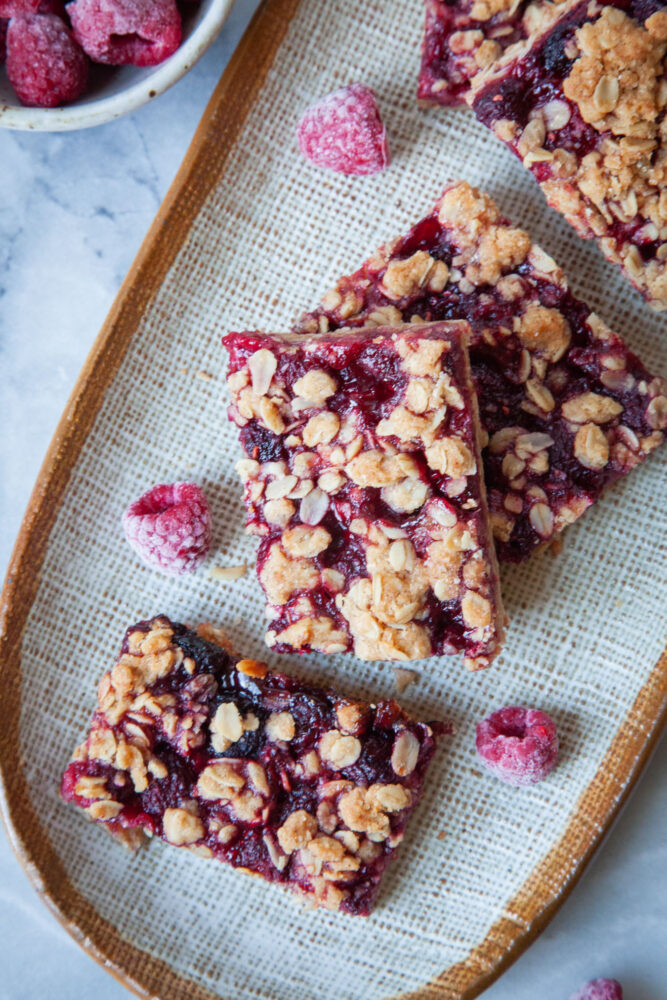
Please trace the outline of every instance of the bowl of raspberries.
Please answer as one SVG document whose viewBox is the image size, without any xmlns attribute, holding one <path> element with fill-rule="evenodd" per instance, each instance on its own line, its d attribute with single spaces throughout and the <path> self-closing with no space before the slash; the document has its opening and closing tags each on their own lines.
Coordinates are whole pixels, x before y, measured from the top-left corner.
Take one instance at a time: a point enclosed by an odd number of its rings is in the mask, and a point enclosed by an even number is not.
<svg viewBox="0 0 667 1000">
<path fill-rule="evenodd" d="M 53 131 L 83 128 L 106 122 L 132 111 L 157 96 L 183 76 L 213 42 L 233 4 L 231 0 L 53 0 L 0 0 L 0 115 L 0 127 Z"/>
</svg>

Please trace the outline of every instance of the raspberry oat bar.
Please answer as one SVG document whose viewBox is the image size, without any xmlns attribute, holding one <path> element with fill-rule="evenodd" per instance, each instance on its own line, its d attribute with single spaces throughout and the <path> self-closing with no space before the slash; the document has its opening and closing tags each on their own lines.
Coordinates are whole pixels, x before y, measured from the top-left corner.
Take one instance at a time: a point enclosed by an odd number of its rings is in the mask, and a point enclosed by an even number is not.
<svg viewBox="0 0 667 1000">
<path fill-rule="evenodd" d="M 261 537 L 258 576 L 266 594 L 271 625 L 266 642 L 279 651 L 354 652 L 365 660 L 405 660 L 464 651 L 470 668 L 486 667 L 500 649 L 503 622 L 496 564 L 484 493 L 478 437 L 477 409 L 465 344 L 469 331 L 465 323 L 443 323 L 311 338 L 253 333 L 230 334 L 223 341 L 230 351 L 230 417 L 241 429 L 240 440 L 248 457 L 237 466 L 244 481 L 249 531 Z"/>
<path fill-rule="evenodd" d="M 605 488 L 635 467 L 663 441 L 667 418 L 667 400 L 663 381 L 647 372 L 641 362 L 605 324 L 569 291 L 565 276 L 553 259 L 531 241 L 529 235 L 503 219 L 491 198 L 464 182 L 449 186 L 431 214 L 422 220 L 404 237 L 379 249 L 357 272 L 341 279 L 317 310 L 302 317 L 295 329 L 304 334 L 351 326 L 448 319 L 467 319 L 473 332 L 470 354 L 482 422 L 490 440 L 483 454 L 487 494 L 499 559 L 519 562 L 574 521 L 597 500 Z"/>
<path fill-rule="evenodd" d="M 424 103 L 451 106 L 464 104 L 473 79 L 483 70 L 494 64 L 509 46 L 544 28 L 556 16 L 563 0 L 458 0 L 426 0 L 426 18 L 419 83 L 418 96 Z"/>
<path fill-rule="evenodd" d="M 667 310 L 667 7 L 656 0 L 623 0 L 605 5 L 594 0 L 569 1 L 556 22 L 506 53 L 496 66 L 477 78 L 469 100 L 478 118 L 512 149 L 539 182 L 550 204 L 563 214 L 583 238 L 597 238 L 607 259 L 620 265 L 633 284 L 657 310 Z"/>
<path fill-rule="evenodd" d="M 405 826 L 420 797 L 425 774 L 436 745 L 430 726 L 413 721 L 391 700 L 372 705 L 304 684 L 257 661 L 234 659 L 223 633 L 206 625 L 194 630 L 159 617 L 128 628 L 118 662 L 103 678 L 99 688 L 98 704 L 87 739 L 77 749 L 62 781 L 62 795 L 133 848 L 150 834 L 290 887 L 316 905 L 364 916 L 372 909 L 382 875 L 404 835 Z"/>
</svg>

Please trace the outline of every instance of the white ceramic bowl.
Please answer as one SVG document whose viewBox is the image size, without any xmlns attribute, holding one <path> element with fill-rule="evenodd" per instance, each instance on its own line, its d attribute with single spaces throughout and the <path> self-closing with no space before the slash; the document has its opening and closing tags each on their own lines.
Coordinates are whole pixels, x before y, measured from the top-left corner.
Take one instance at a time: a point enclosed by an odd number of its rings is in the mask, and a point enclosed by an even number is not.
<svg viewBox="0 0 667 1000">
<path fill-rule="evenodd" d="M 216 38 L 233 5 L 234 0 L 200 0 L 200 3 L 189 3 L 183 22 L 183 42 L 174 54 L 158 66 L 147 68 L 129 66 L 102 68 L 99 81 L 92 81 L 88 91 L 76 101 L 63 107 L 49 109 L 25 107 L 20 104 L 8 81 L 4 67 L 0 66 L 0 127 L 23 130 L 58 131 L 81 129 L 108 122 L 136 109 L 163 92 L 180 79 L 200 58 Z"/>
</svg>

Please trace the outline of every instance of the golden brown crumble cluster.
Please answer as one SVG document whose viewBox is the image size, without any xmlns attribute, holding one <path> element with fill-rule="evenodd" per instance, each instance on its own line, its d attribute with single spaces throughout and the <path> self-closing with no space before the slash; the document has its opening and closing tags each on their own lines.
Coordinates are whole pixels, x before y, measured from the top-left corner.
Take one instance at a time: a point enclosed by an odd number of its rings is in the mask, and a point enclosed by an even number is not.
<svg viewBox="0 0 667 1000">
<path fill-rule="evenodd" d="M 519 0 L 474 0 L 470 12 L 473 19 L 482 21 L 487 20 L 501 13 L 512 13 L 519 5 Z"/>
<path fill-rule="evenodd" d="M 499 15 L 505 15 L 507 19 L 519 17 L 533 30 L 539 24 L 544 24 L 553 19 L 558 8 L 566 2 L 566 0 L 537 0 L 527 6 L 521 11 L 521 0 L 474 0 L 469 14 L 474 20 L 487 21 Z"/>
<path fill-rule="evenodd" d="M 667 11 L 655 13 L 642 25 L 632 19 L 621 9 L 605 7 L 596 21 L 585 24 L 575 32 L 578 57 L 563 85 L 564 96 L 577 104 L 583 119 L 601 132 L 610 131 L 616 136 L 625 137 L 631 136 L 655 140 L 659 128 L 657 121 L 664 105 L 659 94 L 664 78 L 663 60 L 667 47 Z"/>
<path fill-rule="evenodd" d="M 267 643 L 334 653 L 346 651 L 352 641 L 357 656 L 369 660 L 425 658 L 433 653 L 429 629 L 423 623 L 432 594 L 440 601 L 459 601 L 468 640 L 494 647 L 498 624 L 496 576 L 479 525 L 485 513 L 470 499 L 465 519 L 461 519 L 434 494 L 420 469 L 421 454 L 429 468 L 447 478 L 446 492 L 453 500 L 468 489 L 470 477 L 479 477 L 475 440 L 441 431 L 448 410 L 464 411 L 464 400 L 445 364 L 449 345 L 444 339 L 420 339 L 414 329 L 392 339 L 407 381 L 404 397 L 371 431 L 363 431 L 354 407 L 343 420 L 326 406 L 338 387 L 332 374 L 314 367 L 290 387 L 276 372 L 276 360 L 270 349 L 260 348 L 228 379 L 234 420 L 242 427 L 252 420 L 275 433 L 287 432 L 284 443 L 290 454 L 287 462 L 243 460 L 236 465 L 245 485 L 251 532 L 273 537 L 259 575 L 274 618 L 289 604 L 290 625 L 267 633 Z M 365 552 L 366 575 L 349 579 L 335 567 L 321 569 L 317 561 L 335 541 L 321 522 L 340 493 L 349 487 L 378 488 L 382 502 L 396 515 L 420 517 L 416 533 L 427 540 L 419 554 L 408 532 L 397 524 L 354 517 L 342 528 L 356 537 Z M 448 279 L 448 268 L 420 253 L 385 270 L 383 286 L 388 297 L 399 298 L 415 285 L 442 288 Z M 339 621 L 315 611 L 306 593 L 323 586 L 334 597 Z M 252 372 L 271 370 L 271 380 L 253 378 Z M 389 332 L 378 328 L 376 341 L 380 344 Z M 486 665 L 483 656 L 469 666 Z M 308 419 L 299 418 L 305 407 Z"/>
<path fill-rule="evenodd" d="M 419 738 L 399 721 L 388 754 L 394 780 L 361 785 L 337 773 L 354 764 L 361 754 L 372 708 L 364 702 L 341 699 L 335 702 L 334 725 L 322 735 L 315 747 L 296 755 L 288 747 L 300 735 L 295 718 L 289 710 L 272 711 L 262 722 L 268 742 L 284 752 L 280 760 L 290 788 L 305 780 L 316 791 L 313 808 L 292 810 L 277 828 L 268 823 L 277 795 L 262 761 L 243 757 L 210 758 L 199 773 L 191 795 L 163 809 L 161 834 L 170 844 L 187 847 L 203 857 L 213 857 L 215 844 L 224 847 L 242 837 L 247 826 L 266 825 L 261 835 L 275 873 L 283 872 L 292 861 L 291 879 L 308 883 L 303 891 L 319 905 L 337 909 L 348 895 L 345 885 L 364 866 L 401 843 L 406 810 L 415 802 L 414 777 L 422 747 Z M 72 790 L 91 819 L 112 824 L 106 828 L 135 848 L 140 843 L 141 829 L 125 829 L 117 821 L 130 792 L 144 793 L 152 782 L 169 776 L 165 764 L 150 748 L 166 742 L 187 758 L 204 748 L 210 709 L 199 703 L 197 693 L 210 692 L 216 681 L 212 674 L 196 672 L 195 662 L 184 654 L 167 619 L 158 618 L 128 634 L 128 650 L 101 680 L 97 711 L 88 739 L 75 751 L 73 762 L 105 766 L 102 774 L 81 773 Z M 224 752 L 260 725 L 259 719 L 231 700 L 218 705 L 210 724 L 210 743 L 216 753 Z M 184 687 L 169 694 L 155 694 L 152 686 L 184 670 L 194 676 Z M 252 660 L 239 660 L 232 670 L 260 680 L 271 676 L 265 664 Z M 210 642 L 227 645 L 223 632 L 203 625 L 196 632 Z M 428 726 L 416 726 L 427 740 L 433 736 Z"/>
<path fill-rule="evenodd" d="M 531 118 L 523 131 L 510 119 L 501 119 L 492 126 L 498 136 L 516 147 L 526 167 L 547 164 L 549 174 L 539 180 L 550 203 L 567 217 L 582 236 L 596 235 L 607 258 L 622 265 L 638 288 L 660 309 L 667 308 L 667 74 L 665 59 L 667 52 L 667 9 L 652 14 L 643 25 L 617 7 L 590 4 L 588 14 L 596 16 L 573 32 L 564 49 L 574 63 L 563 83 L 564 99 L 555 98 L 531 112 Z M 570 123 L 572 115 L 570 102 L 576 106 L 584 121 L 601 134 L 596 148 L 580 158 L 558 143 L 558 133 Z M 513 49 L 492 71 L 494 78 L 530 51 L 530 39 L 519 55 Z M 608 231 L 617 222 L 633 225 L 633 239 L 619 243 Z M 658 243 L 657 253 L 646 261 L 638 246 Z M 475 81 L 476 94 L 483 90 L 489 78 L 486 74 Z"/>
</svg>

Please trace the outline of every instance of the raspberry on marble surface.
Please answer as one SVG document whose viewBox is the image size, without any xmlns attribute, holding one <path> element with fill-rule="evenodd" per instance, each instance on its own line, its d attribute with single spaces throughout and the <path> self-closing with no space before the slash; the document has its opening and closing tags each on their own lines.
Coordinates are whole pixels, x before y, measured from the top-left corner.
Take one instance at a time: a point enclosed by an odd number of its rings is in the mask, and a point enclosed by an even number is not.
<svg viewBox="0 0 667 1000">
<path fill-rule="evenodd" d="M 98 690 L 98 703 L 87 738 L 76 750 L 62 780 L 61 794 L 129 847 L 137 847 L 147 834 L 227 863 L 289 888 L 314 905 L 355 915 L 367 915 L 373 907 L 383 874 L 403 839 L 410 815 L 417 806 L 440 727 L 414 721 L 392 699 L 371 704 L 301 682 L 291 675 L 270 671 L 263 662 L 233 657 L 225 633 L 207 624 L 191 629 L 161 616 L 128 628 L 119 660 L 103 677 Z"/>
<path fill-rule="evenodd" d="M 93 61 L 111 65 L 133 65 L 143 67 L 157 65 L 173 54 L 180 44 L 182 35 L 181 17 L 174 0 L 74 0 L 66 6 L 75 36 L 80 44 Z"/>
<path fill-rule="evenodd" d="M 605 489 L 635 468 L 664 441 L 667 424 L 667 400 L 664 379 L 652 373 L 588 305 L 571 293 L 566 276 L 556 261 L 506 218 L 488 195 L 463 181 L 449 185 L 433 210 L 405 235 L 383 246 L 355 272 L 344 277 L 324 296 L 321 306 L 299 318 L 294 328 L 301 335 L 366 326 L 440 320 L 467 320 L 472 330 L 470 355 L 482 426 L 489 439 L 483 453 L 485 478 L 497 552 L 501 561 L 519 562 L 555 539 L 601 497 Z"/>
<path fill-rule="evenodd" d="M 26 106 L 45 107 L 56 107 L 79 97 L 85 90 L 88 78 L 88 59 L 61 18 L 53 14 L 31 14 L 13 17 L 8 26 L 6 42 L 6 65 L 8 78 L 19 100 Z"/>
<path fill-rule="evenodd" d="M 485 767 L 505 783 L 518 787 L 537 783 L 547 777 L 556 765 L 559 749 L 559 743 L 555 724 L 547 714 L 539 710 L 514 706 L 500 709 L 476 725 L 476 749 Z"/>
<path fill-rule="evenodd" d="M 211 538 L 211 522 L 209 505 L 205 494 L 196 483 L 177 482 L 172 484 L 162 484 L 154 486 L 128 507 L 123 516 L 122 522 L 127 540 L 135 551 L 147 565 L 165 574 L 176 575 L 194 571 L 206 557 L 209 551 Z"/>
<path fill-rule="evenodd" d="M 389 162 L 389 156 L 385 128 L 382 122 L 374 91 L 358 82 L 335 91 L 311 106 L 304 112 L 297 129 L 297 138 L 300 151 L 305 158 L 319 167 L 351 175 L 370 175 L 384 170 Z"/>
<path fill-rule="evenodd" d="M 585 984 L 571 996 L 570 1000 L 623 1000 L 623 992 L 621 984 L 616 980 L 602 978 L 598 978 Z"/>
<path fill-rule="evenodd" d="M 248 532 L 259 536 L 258 575 L 267 598 L 268 644 L 278 651 L 341 653 L 351 651 L 364 660 L 411 660 L 463 652 L 471 670 L 487 666 L 500 651 L 505 624 L 481 467 L 478 418 L 466 347 L 469 328 L 461 322 L 363 330 L 311 338 L 250 332 L 230 334 L 222 340 L 229 351 L 230 419 L 237 424 L 246 458 L 236 466 L 244 482 Z"/>
</svg>

